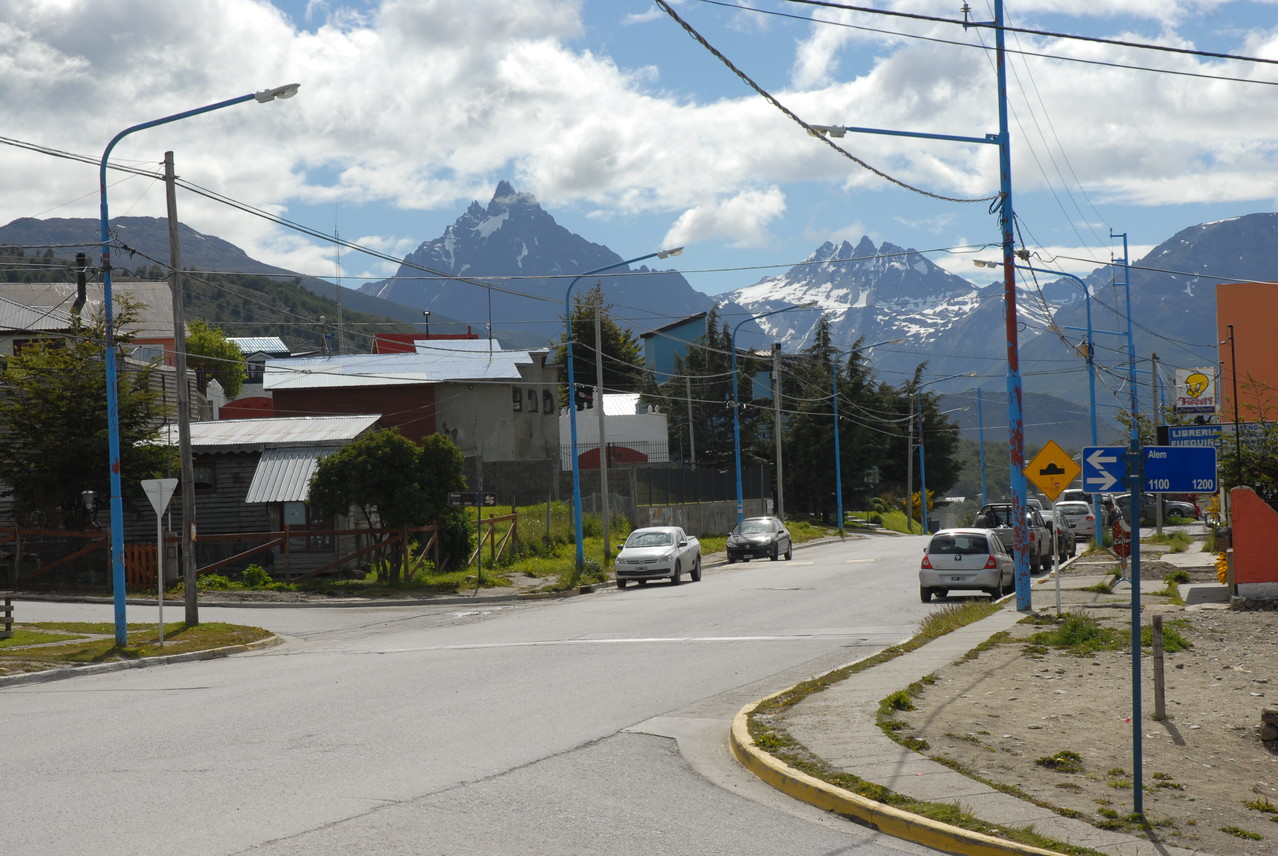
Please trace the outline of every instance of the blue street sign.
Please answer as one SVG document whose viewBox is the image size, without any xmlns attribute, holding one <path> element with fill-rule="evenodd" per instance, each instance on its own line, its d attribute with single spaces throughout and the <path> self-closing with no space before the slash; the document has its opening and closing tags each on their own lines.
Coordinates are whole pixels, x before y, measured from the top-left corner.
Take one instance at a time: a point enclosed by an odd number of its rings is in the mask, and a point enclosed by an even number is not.
<svg viewBox="0 0 1278 856">
<path fill-rule="evenodd" d="M 1217 449 L 1213 446 L 1148 446 L 1143 448 L 1144 458 L 1143 473 L 1144 491 L 1152 493 L 1211 493 L 1217 490 Z"/>
<path fill-rule="evenodd" d="M 1216 446 L 1221 434 L 1221 424 L 1209 424 L 1207 425 L 1173 426 L 1167 426 L 1167 440 L 1169 446 Z"/>
<path fill-rule="evenodd" d="M 1116 485 L 1121 485 L 1126 478 L 1127 470 L 1125 457 L 1128 449 L 1121 447 L 1084 447 L 1082 451 L 1082 470 L 1083 490 L 1089 493 L 1101 493 L 1109 491 Z"/>
</svg>

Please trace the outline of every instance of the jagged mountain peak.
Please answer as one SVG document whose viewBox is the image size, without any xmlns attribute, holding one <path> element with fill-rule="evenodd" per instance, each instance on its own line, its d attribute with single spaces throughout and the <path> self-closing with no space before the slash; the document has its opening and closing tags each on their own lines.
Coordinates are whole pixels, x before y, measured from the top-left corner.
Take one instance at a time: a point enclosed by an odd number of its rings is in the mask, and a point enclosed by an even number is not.
<svg viewBox="0 0 1278 856">
<path fill-rule="evenodd" d="M 361 291 L 465 321 L 475 328 L 496 323 L 505 331 L 517 324 L 549 333 L 562 323 L 545 299 L 553 297 L 560 307 L 571 277 L 586 271 L 609 267 L 623 261 L 615 252 L 566 229 L 541 207 L 533 194 L 520 191 L 507 180 L 500 180 L 487 206 L 473 200 L 463 215 L 444 229 L 442 236 L 421 243 L 404 261 L 393 279 L 367 284 Z M 640 289 L 642 267 L 631 277 L 610 276 L 602 280 L 608 299 L 619 306 L 649 306 L 655 300 L 677 318 L 700 311 L 711 303 L 710 298 L 693 290 L 682 277 L 656 275 Z M 502 290 L 518 292 L 498 303 L 490 300 L 482 285 L 465 284 L 424 276 L 422 268 L 480 280 L 502 277 L 521 277 L 515 284 L 504 285 Z M 589 286 L 582 282 L 581 293 Z"/>
</svg>

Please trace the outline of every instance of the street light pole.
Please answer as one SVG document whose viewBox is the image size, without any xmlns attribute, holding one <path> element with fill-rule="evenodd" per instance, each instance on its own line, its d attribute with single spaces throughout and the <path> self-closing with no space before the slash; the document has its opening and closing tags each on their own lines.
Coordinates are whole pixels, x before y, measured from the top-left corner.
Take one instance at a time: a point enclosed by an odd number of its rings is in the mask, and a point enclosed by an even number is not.
<svg viewBox="0 0 1278 856">
<path fill-rule="evenodd" d="M 1018 269 L 1038 273 L 1063 277 L 1073 280 L 1082 290 L 1085 301 L 1086 325 L 1086 361 L 1088 370 L 1091 446 L 1098 446 L 1098 421 L 1096 397 L 1096 372 L 1094 359 L 1095 353 L 1095 334 L 1092 323 L 1092 310 L 1090 290 L 1086 283 L 1080 277 L 1066 272 L 1025 265 L 1015 265 Z M 1093 497 L 1093 516 L 1096 521 L 1101 520 L 1101 501 L 1098 495 Z M 1098 523 L 1094 527 L 1094 543 L 1099 548 L 1103 546 L 1103 532 Z M 999 267 L 998 263 L 974 259 L 974 264 L 979 267 Z"/>
<path fill-rule="evenodd" d="M 751 321 L 792 310 L 817 306 L 815 300 L 801 304 L 788 306 L 749 317 L 736 324 L 732 330 L 730 351 L 731 355 L 731 375 L 734 449 L 736 487 L 736 500 L 737 522 L 740 523 L 744 518 L 744 506 L 742 476 L 741 445 L 740 434 L 737 353 L 735 342 L 737 333 L 741 326 Z"/>
<path fill-rule="evenodd" d="M 838 528 L 840 537 L 844 537 L 845 531 L 841 471 L 841 446 L 839 422 L 839 393 L 838 388 L 839 358 L 848 356 L 883 345 L 900 343 L 904 339 L 893 339 L 879 342 L 835 353 L 832 358 L 832 396 L 834 439 L 834 453 Z"/>
<path fill-rule="evenodd" d="M 110 153 L 123 138 L 135 132 L 253 100 L 263 103 L 277 99 L 286 99 L 296 94 L 301 84 L 289 84 L 280 87 L 246 95 L 132 126 L 116 134 L 107 145 L 101 157 L 99 170 L 101 267 L 103 286 L 105 367 L 110 493 L 111 558 L 115 627 L 115 645 L 122 647 L 127 644 L 127 635 L 123 549 L 124 544 L 118 386 L 110 250 L 107 172 Z"/>
<path fill-rule="evenodd" d="M 570 300 L 573 289 L 582 278 L 652 258 L 664 259 L 682 254 L 683 247 L 679 247 L 651 253 L 598 268 L 576 276 L 571 280 L 565 294 L 565 348 L 568 377 L 568 405 L 570 420 L 570 442 L 576 558 L 574 577 L 579 576 L 584 566 L 584 553 L 581 496 L 576 410 L 572 320 Z M 602 406 L 602 400 L 596 404 Z"/>
<path fill-rule="evenodd" d="M 975 376 L 976 372 L 972 371 L 953 375 L 933 380 L 919 385 L 914 392 L 918 403 L 919 459 L 921 498 L 921 516 L 922 534 L 928 534 L 928 502 L 926 485 L 924 436 L 924 418 L 922 394 L 922 389 L 927 386 L 961 377 L 968 377 Z"/>
</svg>

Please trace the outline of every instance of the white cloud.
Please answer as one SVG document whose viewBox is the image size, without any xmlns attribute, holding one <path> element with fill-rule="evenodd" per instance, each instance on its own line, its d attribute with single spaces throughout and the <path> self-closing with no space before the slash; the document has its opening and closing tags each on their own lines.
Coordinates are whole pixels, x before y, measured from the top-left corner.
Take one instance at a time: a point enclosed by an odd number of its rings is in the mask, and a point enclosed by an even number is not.
<svg viewBox="0 0 1278 856">
<path fill-rule="evenodd" d="M 724 240 L 737 247 L 760 247 L 769 244 L 768 226 L 785 211 L 784 194 L 776 186 L 765 190 L 743 192 L 727 198 L 692 208 L 682 213 L 662 243 L 667 246 L 681 246 L 709 240 Z"/>
<path fill-rule="evenodd" d="M 391 247 L 408 226 L 373 231 L 359 218 L 377 205 L 407 212 L 458 210 L 472 199 L 486 200 L 497 178 L 509 178 L 553 211 L 567 209 L 602 222 L 640 215 L 661 219 L 677 242 L 712 241 L 738 247 L 769 247 L 794 213 L 794 185 L 839 185 L 874 239 L 903 243 L 876 209 L 911 193 L 834 154 L 741 84 L 731 97 L 706 98 L 667 56 L 690 41 L 665 16 L 612 11 L 627 39 L 652 39 L 651 59 L 630 68 L 590 49 L 582 8 L 601 0 L 309 0 L 297 26 L 265 0 L 48 0 L 3 4 L 0 23 L 0 105 L 5 135 L 97 157 L 113 134 L 130 125 L 284 82 L 303 83 L 297 99 L 269 104 L 248 103 L 130 135 L 114 152 L 112 162 L 154 165 L 171 148 L 183 178 L 284 214 L 316 204 L 341 210 L 341 227 Z M 1012 59 L 1013 163 L 1017 194 L 1068 189 L 1084 212 L 1070 218 L 1106 221 L 1088 207 L 1116 201 L 1160 205 L 1272 198 L 1278 177 L 1278 113 L 1256 107 L 1271 87 L 1183 78 L 1020 57 Z M 798 46 L 764 15 L 736 15 L 738 44 L 768 45 L 792 71 L 791 87 L 776 96 L 807 121 L 980 137 L 997 130 L 994 79 L 987 53 L 914 41 L 890 48 L 885 38 L 814 25 Z M 999 187 L 996 147 L 849 134 L 840 145 L 874 166 L 918 188 L 949 196 L 986 197 Z M 96 168 L 5 147 L 0 174 L 0 223 L 22 216 L 97 216 Z M 308 249 L 257 219 L 184 193 L 182 219 L 278 264 L 331 269 L 331 248 Z M 1029 0 L 1017 14 L 1064 13 L 1094 28 L 1141 19 L 1184 21 L 1227 4 L 1217 2 Z M 1053 53 L 1154 63 L 1147 53 L 1021 36 L 1021 46 Z M 112 211 L 161 216 L 163 199 L 136 179 L 112 188 Z M 950 206 L 934 203 L 932 234 L 975 233 L 988 205 Z M 1272 35 L 1238 30 L 1239 51 L 1274 53 Z M 1222 73 L 1219 64 L 1168 55 L 1157 64 L 1186 71 Z M 896 7 L 936 15 L 934 4 L 913 2 Z M 793 234 L 825 231 L 806 218 Z M 847 235 L 841 216 L 826 235 Z M 1231 66 L 1223 73 L 1268 75 Z"/>
</svg>

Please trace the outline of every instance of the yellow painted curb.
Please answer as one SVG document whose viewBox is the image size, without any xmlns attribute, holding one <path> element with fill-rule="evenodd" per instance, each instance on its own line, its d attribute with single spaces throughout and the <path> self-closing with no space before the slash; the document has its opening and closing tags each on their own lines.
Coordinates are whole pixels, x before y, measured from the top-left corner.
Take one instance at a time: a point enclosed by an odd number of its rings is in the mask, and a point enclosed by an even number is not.
<svg viewBox="0 0 1278 856">
<path fill-rule="evenodd" d="M 755 702 L 741 709 L 732 721 L 730 744 L 734 755 L 750 772 L 772 787 L 791 797 L 821 809 L 852 818 L 880 832 L 940 851 L 968 856 L 1063 856 L 1058 852 L 1030 846 L 963 829 L 899 810 L 822 781 L 790 767 L 755 745 L 748 731 L 748 716 L 762 702 Z"/>
</svg>

